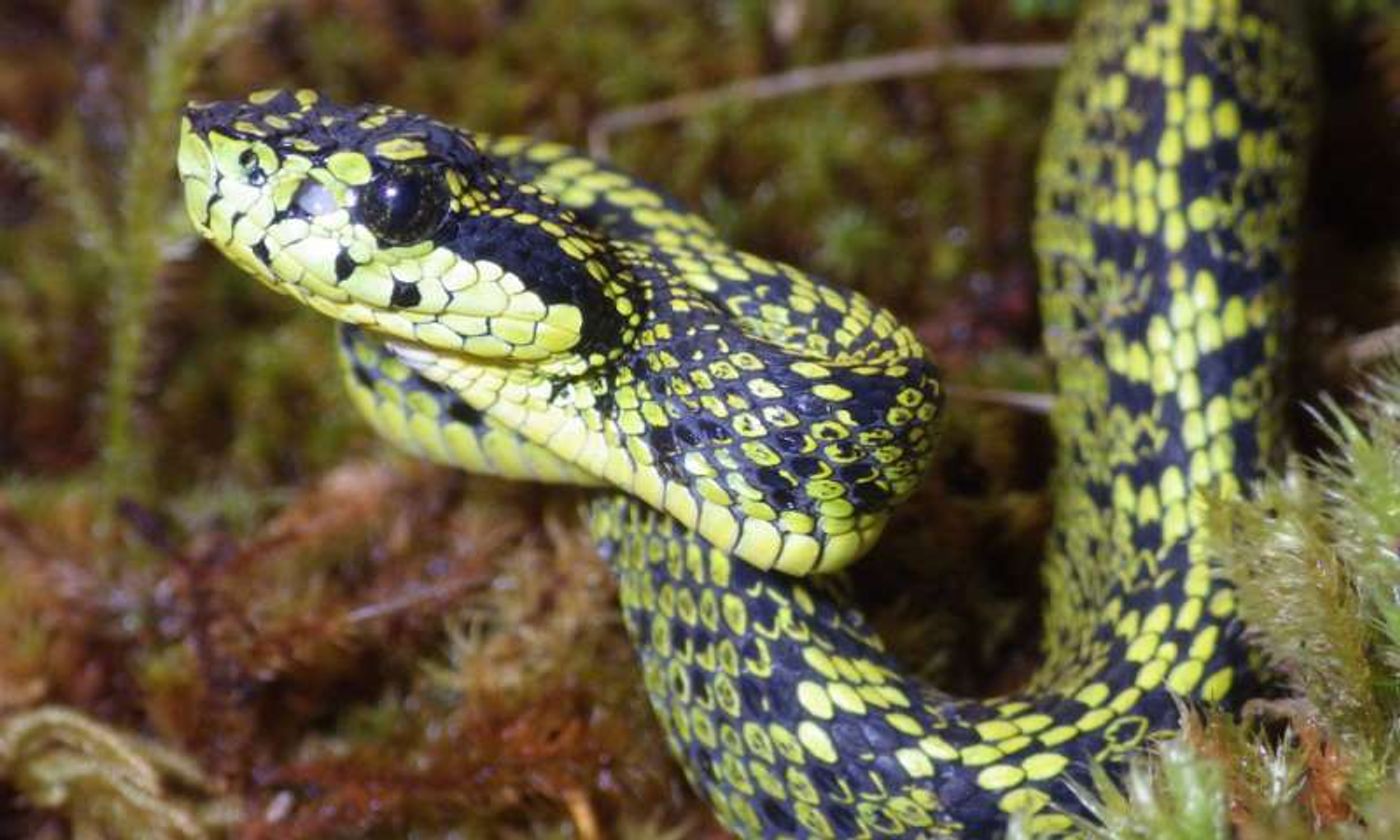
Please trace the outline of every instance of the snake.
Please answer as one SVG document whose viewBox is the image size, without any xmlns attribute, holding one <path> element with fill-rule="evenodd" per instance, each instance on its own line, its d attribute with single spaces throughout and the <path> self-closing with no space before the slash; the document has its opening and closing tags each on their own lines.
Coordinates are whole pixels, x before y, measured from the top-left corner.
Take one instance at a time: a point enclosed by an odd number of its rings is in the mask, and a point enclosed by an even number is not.
<svg viewBox="0 0 1400 840">
<path fill-rule="evenodd" d="M 945 400 L 939 373 L 910 329 L 868 297 L 727 244 L 710 224 L 655 187 L 560 143 L 471 132 L 391 106 L 338 104 L 310 89 L 262 90 L 242 99 L 190 104 L 182 120 L 176 161 L 194 228 L 247 274 L 337 322 L 342 375 L 354 405 L 383 437 L 411 453 L 475 473 L 586 488 L 582 518 L 612 572 L 654 713 L 687 777 L 725 827 L 741 837 L 988 837 L 1002 834 L 1013 817 L 1033 833 L 1071 836 L 1084 828 L 1078 796 L 1094 766 L 1113 767 L 1177 726 L 1183 704 L 1237 702 L 1259 683 L 1230 584 L 1214 571 L 1205 520 L 1211 499 L 1239 496 L 1274 463 L 1282 444 L 1280 368 L 1305 169 L 1312 79 L 1300 9 L 1267 0 L 1120 0 L 1085 9 L 1061 74 L 1036 173 L 1033 233 L 1044 344 L 1056 378 L 1054 516 L 1046 544 L 1043 661 L 1023 688 L 995 698 L 954 697 L 920 681 L 887 651 L 837 573 L 875 548 L 892 510 L 911 495 L 931 461 Z"/>
</svg>

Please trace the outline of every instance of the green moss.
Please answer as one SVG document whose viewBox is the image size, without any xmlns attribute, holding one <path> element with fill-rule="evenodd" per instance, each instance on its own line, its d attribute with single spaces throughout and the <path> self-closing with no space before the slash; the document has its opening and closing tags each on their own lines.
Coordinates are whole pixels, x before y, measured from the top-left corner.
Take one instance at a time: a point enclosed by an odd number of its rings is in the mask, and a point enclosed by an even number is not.
<svg viewBox="0 0 1400 840">
<path fill-rule="evenodd" d="M 1331 444 L 1324 455 L 1294 464 L 1284 477 L 1266 482 L 1251 500 L 1211 500 L 1210 531 L 1226 573 L 1237 586 L 1240 612 L 1258 646 L 1296 694 L 1292 699 L 1257 703 L 1244 724 L 1217 715 L 1204 725 L 1188 714 L 1181 734 L 1133 762 L 1120 787 L 1096 770 L 1094 790 L 1080 793 L 1096 823 L 1083 825 L 1091 836 L 1107 838 L 1164 837 L 1187 838 L 1268 837 L 1390 837 L 1400 811 L 1395 720 L 1400 719 L 1400 621 L 1400 559 L 1400 367 L 1391 367 L 1370 381 L 1351 414 L 1329 401 L 1316 416 Z"/>
<path fill-rule="evenodd" d="M 1178 737 L 1159 744 L 1153 751 L 1153 761 L 1137 760 L 1131 763 L 1120 787 L 1100 769 L 1094 773 L 1094 792 L 1080 794 L 1093 818 L 1078 824 L 1086 836 L 1100 840 L 1225 840 L 1229 837 L 1224 767 L 1197 752 L 1184 738 Z"/>
<path fill-rule="evenodd" d="M 1295 466 L 1286 479 L 1266 484 L 1254 502 L 1216 503 L 1213 529 L 1227 571 L 1239 588 L 1240 614 L 1251 627 L 1262 649 L 1287 675 L 1352 761 L 1351 779 L 1362 791 L 1376 788 L 1388 775 L 1388 763 L 1395 748 L 1393 721 L 1400 712 L 1400 602 L 1400 569 L 1395 552 L 1400 542 L 1400 402 L 1400 375 L 1393 369 L 1373 381 L 1354 419 L 1332 403 L 1319 415 L 1333 447 L 1324 457 Z"/>
<path fill-rule="evenodd" d="M 63 811 L 71 821 L 75 835 L 123 838 L 202 838 L 238 816 L 235 802 L 210 802 L 208 808 L 178 791 L 211 792 L 211 785 L 186 757 L 140 738 L 103 725 L 79 713 L 59 707 L 47 707 L 0 718 L 0 774 L 35 803 Z"/>
</svg>

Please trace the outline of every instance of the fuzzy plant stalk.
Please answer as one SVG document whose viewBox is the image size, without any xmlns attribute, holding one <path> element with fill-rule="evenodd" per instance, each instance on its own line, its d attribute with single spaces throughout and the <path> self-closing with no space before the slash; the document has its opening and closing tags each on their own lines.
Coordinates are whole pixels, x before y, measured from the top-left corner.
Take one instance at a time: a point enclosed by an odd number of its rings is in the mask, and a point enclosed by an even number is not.
<svg viewBox="0 0 1400 840">
<path fill-rule="evenodd" d="M 64 164 L 59 155 L 27 141 L 6 126 L 0 123 L 0 156 L 9 159 L 33 176 L 43 191 L 58 203 L 64 212 L 70 216 L 77 229 L 83 232 L 77 244 L 100 257 L 110 259 L 115 249 L 110 223 L 103 215 L 101 201 L 93 190 L 90 181 L 81 177 L 81 170 Z"/>
<path fill-rule="evenodd" d="M 1299 840 L 1320 837 L 1387 837 L 1391 834 L 1359 833 L 1360 825 L 1319 817 L 1325 811 L 1351 818 L 1350 809 L 1332 809 L 1326 795 L 1331 779 L 1326 776 L 1322 752 L 1311 735 L 1262 726 L 1257 718 L 1240 720 L 1216 709 L 1202 714 L 1183 707 L 1181 730 L 1133 759 L 1121 779 L 1115 781 L 1101 767 L 1092 769 L 1090 785 L 1074 785 L 1088 816 L 1076 817 L 1076 829 L 1085 840 Z M 1010 840 L 1027 840 L 1039 836 L 1024 825 L 1012 825 Z"/>
<path fill-rule="evenodd" d="M 145 94 L 135 106 L 120 185 L 119 218 L 112 227 L 118 232 L 119 246 L 106 251 L 112 264 L 110 366 L 106 392 L 106 417 L 103 471 L 108 492 L 141 493 L 149 480 L 149 448 L 135 432 L 136 403 L 152 303 L 167 237 L 165 223 L 173 193 L 173 163 L 168 153 L 168 140 L 178 124 L 178 116 L 204 59 L 249 28 L 280 0 L 179 0 L 166 8 L 156 28 L 145 72 Z"/>
<path fill-rule="evenodd" d="M 1186 736 L 1177 736 L 1158 745 L 1150 761 L 1142 758 L 1131 763 L 1120 788 L 1102 768 L 1095 767 L 1092 777 L 1095 791 L 1080 793 L 1093 817 L 1078 819 L 1078 827 L 1089 840 L 1225 840 L 1229 837 L 1227 796 L 1223 767 L 1196 752 Z"/>
</svg>

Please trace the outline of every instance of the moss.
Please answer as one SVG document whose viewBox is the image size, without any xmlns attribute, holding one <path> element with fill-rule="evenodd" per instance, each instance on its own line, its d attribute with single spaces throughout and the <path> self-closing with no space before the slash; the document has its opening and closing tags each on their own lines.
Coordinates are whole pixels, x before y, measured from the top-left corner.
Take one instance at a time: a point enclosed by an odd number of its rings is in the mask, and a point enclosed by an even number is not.
<svg viewBox="0 0 1400 840">
<path fill-rule="evenodd" d="M 1377 373 L 1349 413 L 1330 401 L 1316 416 L 1331 444 L 1324 454 L 1294 464 L 1285 476 L 1265 483 L 1251 500 L 1211 500 L 1210 532 L 1226 573 L 1238 588 L 1239 609 L 1259 649 L 1282 674 L 1293 694 L 1286 699 L 1253 702 L 1243 723 L 1216 714 L 1205 722 L 1187 714 L 1182 733 L 1132 764 L 1120 787 L 1098 770 L 1094 790 L 1080 793 L 1097 826 L 1084 825 L 1091 835 L 1106 838 L 1161 837 L 1389 837 L 1398 808 L 1396 720 L 1400 718 L 1400 585 L 1400 490 L 1400 366 Z"/>
<path fill-rule="evenodd" d="M 1356 419 L 1331 403 L 1318 415 L 1333 446 L 1321 457 L 1295 466 L 1286 479 L 1267 484 L 1254 502 L 1216 503 L 1214 528 L 1227 571 L 1239 587 L 1240 610 L 1262 649 L 1288 676 L 1330 736 L 1349 757 L 1351 783 L 1363 792 L 1376 789 L 1390 775 L 1388 763 L 1395 750 L 1393 722 L 1400 711 L 1397 670 L 1400 665 L 1400 570 L 1395 551 L 1400 542 L 1400 414 L 1400 373 L 1394 367 L 1374 380 L 1361 401 Z"/>
<path fill-rule="evenodd" d="M 138 839 L 152 837 L 199 838 L 227 825 L 239 815 L 236 803 L 214 801 L 211 784 L 189 759 L 156 744 L 97 723 L 79 713 L 59 707 L 44 707 L 0 718 L 0 773 L 32 802 L 66 813 L 75 835 Z"/>
</svg>

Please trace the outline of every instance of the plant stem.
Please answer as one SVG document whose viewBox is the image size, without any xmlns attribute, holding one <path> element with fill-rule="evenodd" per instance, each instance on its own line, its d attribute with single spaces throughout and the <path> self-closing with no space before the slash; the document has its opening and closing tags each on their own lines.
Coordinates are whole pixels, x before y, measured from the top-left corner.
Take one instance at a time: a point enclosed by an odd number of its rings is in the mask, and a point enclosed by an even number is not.
<svg viewBox="0 0 1400 840">
<path fill-rule="evenodd" d="M 107 379 L 105 441 L 103 452 L 104 486 L 109 500 L 120 494 L 145 496 L 152 480 L 150 444 L 136 433 L 138 391 L 151 309 L 161 263 L 163 219 L 170 198 L 174 138 L 179 114 L 204 58 L 247 29 L 257 15 L 273 6 L 279 0 L 177 0 L 166 8 L 158 25 L 146 69 L 145 96 L 132 123 L 124 168 L 117 224 L 118 244 L 112 256 L 115 267 L 111 295 L 110 371 Z"/>
</svg>

